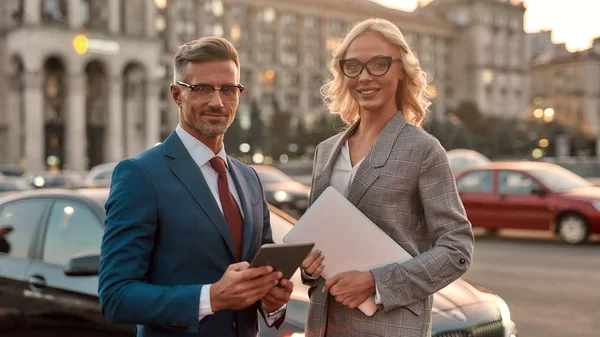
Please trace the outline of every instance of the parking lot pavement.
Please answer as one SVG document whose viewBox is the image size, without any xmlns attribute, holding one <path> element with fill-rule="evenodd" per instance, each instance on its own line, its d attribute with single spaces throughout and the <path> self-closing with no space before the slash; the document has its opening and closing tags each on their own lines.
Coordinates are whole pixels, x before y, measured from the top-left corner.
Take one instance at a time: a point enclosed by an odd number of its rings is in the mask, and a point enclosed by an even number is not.
<svg viewBox="0 0 600 337">
<path fill-rule="evenodd" d="M 574 336 L 581 337 L 597 337 L 600 332 L 600 239 L 597 235 L 589 243 L 581 245 L 568 245 L 546 232 L 522 231 L 502 231 L 496 236 L 487 236 L 477 229 L 473 265 L 463 278 L 493 290 L 506 300 L 519 330 L 519 336 L 554 337 Z"/>
</svg>

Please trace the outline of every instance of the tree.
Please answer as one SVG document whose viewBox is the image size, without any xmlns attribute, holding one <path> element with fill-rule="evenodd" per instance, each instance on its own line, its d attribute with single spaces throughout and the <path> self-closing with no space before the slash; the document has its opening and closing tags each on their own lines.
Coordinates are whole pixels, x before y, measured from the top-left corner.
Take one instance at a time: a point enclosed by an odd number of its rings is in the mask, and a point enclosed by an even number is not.
<svg viewBox="0 0 600 337">
<path fill-rule="evenodd" d="M 261 113 L 260 108 L 257 101 L 253 100 L 251 108 L 250 119 L 251 124 L 249 129 L 248 138 L 248 142 L 251 146 L 252 152 L 261 152 L 265 150 L 265 146 L 264 142 L 265 136 L 265 127 L 261 117 Z"/>
<path fill-rule="evenodd" d="M 296 124 L 296 128 L 294 133 L 293 142 L 298 145 L 299 150 L 297 154 L 301 156 L 305 153 L 310 143 L 309 136 L 304 119 L 299 116 Z"/>
<path fill-rule="evenodd" d="M 241 125 L 239 116 L 234 119 L 234 120 L 228 129 L 224 137 L 224 143 L 227 153 L 233 156 L 236 156 L 240 154 L 239 148 L 240 144 L 244 142 L 245 137 L 244 136 L 244 131 Z"/>
<path fill-rule="evenodd" d="M 273 113 L 271 121 L 269 136 L 270 153 L 274 158 L 278 158 L 283 154 L 287 154 L 291 138 L 290 133 L 290 121 L 291 117 L 290 113 L 281 110 L 278 100 L 274 97 L 273 102 Z"/>
</svg>

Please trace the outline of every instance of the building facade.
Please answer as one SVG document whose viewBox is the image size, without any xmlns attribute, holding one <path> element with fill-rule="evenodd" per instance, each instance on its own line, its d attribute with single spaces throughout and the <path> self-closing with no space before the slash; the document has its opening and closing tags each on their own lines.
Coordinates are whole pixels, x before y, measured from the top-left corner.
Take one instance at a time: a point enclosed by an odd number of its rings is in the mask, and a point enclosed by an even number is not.
<svg viewBox="0 0 600 337">
<path fill-rule="evenodd" d="M 176 108 L 170 98 L 169 85 L 172 80 L 172 58 L 179 44 L 206 35 L 219 35 L 231 40 L 239 51 L 242 65 L 241 81 L 248 89 L 241 101 L 238 114 L 243 126 L 248 125 L 251 101 L 258 102 L 267 121 L 275 98 L 285 110 L 305 120 L 309 127 L 318 115 L 326 112 L 319 90 L 329 75 L 328 68 L 332 51 L 355 23 L 370 17 L 384 17 L 398 24 L 432 80 L 431 91 L 437 95 L 431 108 L 433 118 L 445 119 L 462 101 L 475 101 L 485 114 L 516 116 L 526 110 L 529 95 L 528 58 L 523 25 L 524 6 L 499 0 L 436 0 L 412 13 L 386 8 L 366 0 L 8 0 L 4 0 L 0 5 L 0 63 L 0 105 L 0 162 L 19 163 L 30 170 L 44 169 L 50 161 L 58 160 L 61 168 L 81 170 L 103 162 L 116 161 L 134 155 L 164 139 L 177 123 Z"/>
<path fill-rule="evenodd" d="M 596 137 L 596 154 L 600 153 L 600 37 L 595 39 L 591 48 L 583 51 L 571 53 L 567 51 L 564 44 L 556 44 L 554 52 L 549 56 L 542 56 L 533 60 L 531 64 L 531 74 L 532 80 L 530 104 L 528 112 L 530 116 L 534 114 L 536 110 L 552 109 L 554 113 L 552 118 L 557 120 L 560 124 L 580 130 L 589 138 Z"/>
</svg>

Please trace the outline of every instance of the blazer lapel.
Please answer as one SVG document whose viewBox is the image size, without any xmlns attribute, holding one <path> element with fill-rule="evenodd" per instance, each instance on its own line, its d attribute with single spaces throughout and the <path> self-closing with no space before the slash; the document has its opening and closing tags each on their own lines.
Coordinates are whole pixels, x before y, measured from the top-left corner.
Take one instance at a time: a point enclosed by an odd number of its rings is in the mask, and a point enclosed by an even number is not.
<svg viewBox="0 0 600 337">
<path fill-rule="evenodd" d="M 229 171 L 232 177 L 240 199 L 244 216 L 243 239 L 243 246 L 242 261 L 246 260 L 247 255 L 249 251 L 253 235 L 253 225 L 252 221 L 253 217 L 253 211 L 250 202 L 250 195 L 246 185 L 244 182 L 243 175 L 237 166 L 228 158 L 228 163 Z"/>
<path fill-rule="evenodd" d="M 375 143 L 365 159 L 358 168 L 355 176 L 349 188 L 348 195 L 348 200 L 356 206 L 369 187 L 377 180 L 380 174 L 381 168 L 387 162 L 394 144 L 399 135 L 406 123 L 405 118 L 399 110 L 388 122 L 377 139 Z"/>
<path fill-rule="evenodd" d="M 235 257 L 232 241 L 228 225 L 206 182 L 200 170 L 182 143 L 175 131 L 163 142 L 165 149 L 165 156 L 172 159 L 168 165 L 171 170 L 178 178 L 190 193 L 198 204 L 220 233 L 227 245 L 232 256 Z"/>
<path fill-rule="evenodd" d="M 333 167 L 340 151 L 343 146 L 345 142 L 354 132 L 359 123 L 357 120 L 350 128 L 344 132 L 340 138 L 335 142 L 328 155 L 327 161 L 324 167 L 320 172 L 316 173 L 315 182 L 314 193 L 311 193 L 312 197 L 311 204 L 329 185 L 330 179 Z M 322 149 L 326 151 L 328 149 Z"/>
</svg>

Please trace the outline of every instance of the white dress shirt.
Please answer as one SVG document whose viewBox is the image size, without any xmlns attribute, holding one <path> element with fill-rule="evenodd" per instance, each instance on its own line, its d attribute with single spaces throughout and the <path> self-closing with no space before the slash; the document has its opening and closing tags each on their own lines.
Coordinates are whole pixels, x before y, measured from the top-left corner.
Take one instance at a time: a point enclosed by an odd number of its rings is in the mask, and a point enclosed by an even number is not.
<svg viewBox="0 0 600 337">
<path fill-rule="evenodd" d="M 353 166 L 352 166 L 350 157 L 348 141 L 346 140 L 334 164 L 330 179 L 330 186 L 336 189 L 341 194 L 347 198 L 348 196 L 349 188 L 353 180 L 360 165 L 364 160 L 364 158 Z M 379 293 L 376 287 L 376 292 L 375 301 L 377 305 L 382 303 Z M 305 274 L 303 275 L 309 279 L 317 279 Z"/>
<path fill-rule="evenodd" d="M 210 160 L 215 156 L 214 152 L 203 143 L 191 135 L 178 124 L 175 131 L 186 149 L 194 161 L 198 166 L 207 183 L 210 190 L 221 211 L 223 211 L 218 190 L 218 173 L 211 167 Z M 199 314 L 199 321 L 205 317 L 214 313 L 210 301 L 210 284 L 202 286 L 200 297 Z M 235 184 L 228 169 L 227 176 L 230 190 L 239 207 L 242 217 L 244 217 L 243 209 L 241 204 L 239 195 L 236 189 Z M 227 157 L 223 144 L 221 150 L 216 154 L 225 161 L 227 169 L 228 167 Z M 282 313 L 267 318 L 267 323 L 269 326 L 276 322 L 281 317 Z"/>
</svg>

